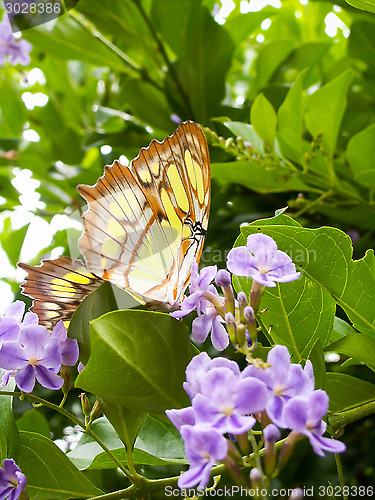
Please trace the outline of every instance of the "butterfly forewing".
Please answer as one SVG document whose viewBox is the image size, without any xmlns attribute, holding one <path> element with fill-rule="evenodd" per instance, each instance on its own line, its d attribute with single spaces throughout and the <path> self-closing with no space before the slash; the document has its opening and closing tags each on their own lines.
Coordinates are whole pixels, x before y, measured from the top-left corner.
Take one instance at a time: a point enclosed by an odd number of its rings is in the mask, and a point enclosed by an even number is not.
<svg viewBox="0 0 375 500">
<path fill-rule="evenodd" d="M 43 260 L 40 266 L 32 266 L 20 263 L 18 265 L 28 273 L 25 283 L 21 285 L 22 293 L 27 296 L 34 299 L 31 311 L 37 314 L 39 318 L 39 323 L 51 330 L 58 320 L 69 321 L 78 306 L 87 295 L 93 291 L 102 283 L 101 279 L 91 274 L 84 265 L 82 261 L 61 256 L 57 259 L 51 260 Z"/>
<path fill-rule="evenodd" d="M 85 231 L 79 242 L 80 249 L 91 272 L 122 287 L 140 294 L 147 300 L 166 303 L 172 308 L 180 302 L 189 279 L 191 265 L 194 259 L 199 259 L 207 226 L 210 198 L 210 179 L 208 147 L 202 131 L 194 122 L 184 122 L 173 135 L 162 142 L 152 141 L 148 148 L 144 148 L 128 168 L 117 162 L 105 169 L 105 173 L 94 186 L 79 186 L 78 190 L 88 203 L 88 209 L 83 216 Z"/>
</svg>

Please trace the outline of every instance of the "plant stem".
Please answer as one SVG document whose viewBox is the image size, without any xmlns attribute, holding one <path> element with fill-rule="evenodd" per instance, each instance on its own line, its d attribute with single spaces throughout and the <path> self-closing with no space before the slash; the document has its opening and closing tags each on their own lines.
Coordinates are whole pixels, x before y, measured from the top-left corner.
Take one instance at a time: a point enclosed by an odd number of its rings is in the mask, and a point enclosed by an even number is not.
<svg viewBox="0 0 375 500">
<path fill-rule="evenodd" d="M 98 444 L 108 455 L 131 482 L 134 483 L 134 479 L 132 475 L 123 465 L 112 452 L 101 440 L 90 428 L 86 428 L 85 424 L 76 417 L 62 407 L 56 405 L 48 401 L 28 393 L 18 392 L 5 391 L 1 391 L 1 394 L 16 397 L 22 397 L 27 399 L 32 402 L 35 402 L 41 405 L 46 406 L 60 413 L 69 419 L 74 423 L 82 428 L 84 432 L 95 440 Z M 142 476 L 143 477 L 143 481 L 147 481 L 147 479 Z"/>
<path fill-rule="evenodd" d="M 194 119 L 194 113 L 191 107 L 190 101 L 188 96 L 185 92 L 178 77 L 165 49 L 163 44 L 155 30 L 147 14 L 144 10 L 140 0 L 132 0 L 136 7 L 137 7 L 157 45 L 159 51 L 164 60 L 173 79 L 177 89 L 181 96 L 188 109 L 191 118 Z"/>
<path fill-rule="evenodd" d="M 335 456 L 337 470 L 340 482 L 341 490 L 343 492 L 344 492 L 345 480 L 342 465 L 341 459 L 340 455 L 336 453 Z M 343 500 L 348 500 L 348 496 L 343 493 L 342 494 Z"/>
</svg>

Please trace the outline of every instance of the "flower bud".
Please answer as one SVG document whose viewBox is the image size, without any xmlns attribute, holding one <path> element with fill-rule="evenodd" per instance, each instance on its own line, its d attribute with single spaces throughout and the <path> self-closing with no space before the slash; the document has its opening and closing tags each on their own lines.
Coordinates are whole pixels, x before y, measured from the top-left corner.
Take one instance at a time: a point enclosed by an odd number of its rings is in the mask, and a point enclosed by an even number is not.
<svg viewBox="0 0 375 500">
<path fill-rule="evenodd" d="M 256 322 L 253 308 L 250 306 L 246 306 L 244 309 L 244 316 L 247 326 L 248 331 L 252 344 L 255 345 L 257 338 L 257 326 Z"/>
<path fill-rule="evenodd" d="M 236 324 L 235 319 L 232 313 L 228 312 L 225 316 L 225 320 L 230 339 L 233 344 L 237 344 L 236 329 Z"/>
<path fill-rule="evenodd" d="M 280 437 L 280 431 L 274 424 L 270 424 L 264 428 L 263 433 L 266 446 L 265 447 L 265 453 L 264 457 L 265 463 L 265 471 L 266 475 L 270 477 L 275 470 L 276 462 L 276 452 L 275 443 Z"/>
<path fill-rule="evenodd" d="M 256 490 L 258 489 L 259 490 L 262 486 L 262 476 L 261 472 L 258 468 L 254 467 L 250 472 L 250 480 L 252 488 L 252 489 Z"/>
<path fill-rule="evenodd" d="M 295 488 L 291 493 L 289 497 L 290 500 L 300 500 L 304 498 L 304 496 L 302 488 Z"/>
<path fill-rule="evenodd" d="M 279 457 L 278 466 L 280 470 L 286 464 L 290 457 L 296 443 L 300 436 L 300 433 L 299 433 L 295 431 L 291 431 L 288 436 L 287 440 L 284 443 L 281 450 Z"/>
<path fill-rule="evenodd" d="M 226 287 L 231 286 L 231 276 L 229 272 L 225 269 L 220 269 L 217 273 L 215 279 L 216 285 L 222 287 Z"/>
<path fill-rule="evenodd" d="M 90 415 L 90 411 L 91 407 L 89 400 L 86 394 L 87 393 L 81 393 L 80 397 L 81 401 L 82 410 L 85 417 L 87 417 Z"/>
</svg>

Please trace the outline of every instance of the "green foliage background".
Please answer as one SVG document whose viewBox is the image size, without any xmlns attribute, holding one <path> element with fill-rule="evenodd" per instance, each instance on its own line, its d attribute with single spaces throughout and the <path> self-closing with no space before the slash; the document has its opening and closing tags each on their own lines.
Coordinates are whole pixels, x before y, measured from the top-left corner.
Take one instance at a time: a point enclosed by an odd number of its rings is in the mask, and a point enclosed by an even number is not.
<svg viewBox="0 0 375 500">
<path fill-rule="evenodd" d="M 353 237 L 355 258 L 362 258 L 366 250 L 375 246 L 375 22 L 373 2 L 352 1 L 344 3 L 287 0 L 244 13 L 248 2 L 236 0 L 232 12 L 219 23 L 214 18 L 222 4 L 213 0 L 80 0 L 76 7 L 58 20 L 23 32 L 23 37 L 33 44 L 30 68 L 3 66 L 0 75 L 0 195 L 3 225 L 0 242 L 13 268 L 17 264 L 28 226 L 14 229 L 8 216 L 20 206 L 19 193 L 12 183 L 19 169 L 27 169 L 38 182 L 39 205 L 32 213 L 50 223 L 58 213 L 70 216 L 84 205 L 75 188 L 80 183 L 93 184 L 103 172 L 103 166 L 124 155 L 130 160 L 154 138 L 162 139 L 177 127 L 171 116 L 194 120 L 205 126 L 211 154 L 213 186 L 212 210 L 203 263 L 224 265 L 226 253 L 237 239 L 240 224 L 274 216 L 275 211 L 286 206 L 299 225 L 286 218 L 277 219 L 280 246 L 287 237 L 296 240 L 294 251 L 305 248 L 309 238 L 319 238 L 319 258 L 309 275 L 316 287 L 299 290 L 309 303 L 326 311 L 316 321 L 314 335 L 295 344 L 294 355 L 305 360 L 314 346 L 317 361 L 328 342 L 336 342 L 335 350 L 347 358 L 344 374 L 361 378 L 359 402 L 373 397 L 374 373 L 358 362 L 374 367 L 375 310 L 372 283 L 375 266 L 372 252 L 356 267 L 356 286 L 332 290 L 325 280 L 332 273 L 342 277 L 351 258 L 350 238 L 329 227 L 312 234 L 312 229 L 327 225 L 340 229 Z M 343 459 L 348 485 L 370 484 L 375 473 L 369 444 L 375 437 L 375 421 L 370 418 L 350 426 L 347 432 L 355 446 L 351 456 Z M 335 472 L 331 457 L 320 462 L 301 448 L 300 457 L 280 478 L 280 485 L 319 484 L 332 479 Z M 350 383 L 336 375 L 333 367 L 325 383 L 337 397 L 337 409 L 350 405 Z M 35 265 L 55 248 L 62 247 L 66 256 L 70 254 L 67 231 L 56 231 L 53 242 L 31 260 Z M 47 104 L 28 109 L 21 98 L 27 92 L 46 94 Z M 272 322 L 284 322 L 277 296 L 269 293 L 265 299 L 274 315 Z M 118 480 L 111 470 L 108 476 L 93 473 L 94 482 L 104 489 Z M 28 71 L 33 67 L 41 69 L 46 81 L 29 84 Z M 3 277 L 20 299 L 15 272 Z M 341 24 L 333 36 L 326 35 L 326 24 L 330 18 Z M 302 318 L 296 317 L 288 326 L 288 335 L 297 338 L 293 329 L 301 329 Z M 335 241 L 338 254 L 326 255 L 325 239 Z M 34 143 L 24 138 L 23 131 L 33 129 L 40 138 Z M 54 417 L 52 427 L 55 437 L 62 434 L 62 422 Z M 150 465 L 149 474 L 159 474 L 158 461 L 140 461 Z M 346 340 L 346 334 L 367 335 L 359 349 L 358 338 Z M 373 293 L 361 297 L 360 282 Z M 241 239 L 252 231 L 251 226 L 243 229 Z M 32 441 L 25 426 L 22 439 Z M 111 146 L 110 154 L 103 154 L 103 145 Z"/>
</svg>

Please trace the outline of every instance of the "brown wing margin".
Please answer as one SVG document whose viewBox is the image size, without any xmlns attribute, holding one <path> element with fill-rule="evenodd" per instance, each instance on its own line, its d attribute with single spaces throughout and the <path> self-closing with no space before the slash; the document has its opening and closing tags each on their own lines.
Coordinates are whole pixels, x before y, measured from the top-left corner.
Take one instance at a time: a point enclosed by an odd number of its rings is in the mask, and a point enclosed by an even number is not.
<svg viewBox="0 0 375 500">
<path fill-rule="evenodd" d="M 33 299 L 33 303 L 30 310 L 38 315 L 39 323 L 50 329 L 60 320 L 69 321 L 77 308 L 84 298 L 101 284 L 102 280 L 89 272 L 84 265 L 82 261 L 62 256 L 53 260 L 43 259 L 40 266 L 33 266 L 26 264 L 20 263 L 17 265 L 28 273 L 24 283 L 21 284 L 21 289 L 23 294 Z"/>
</svg>

